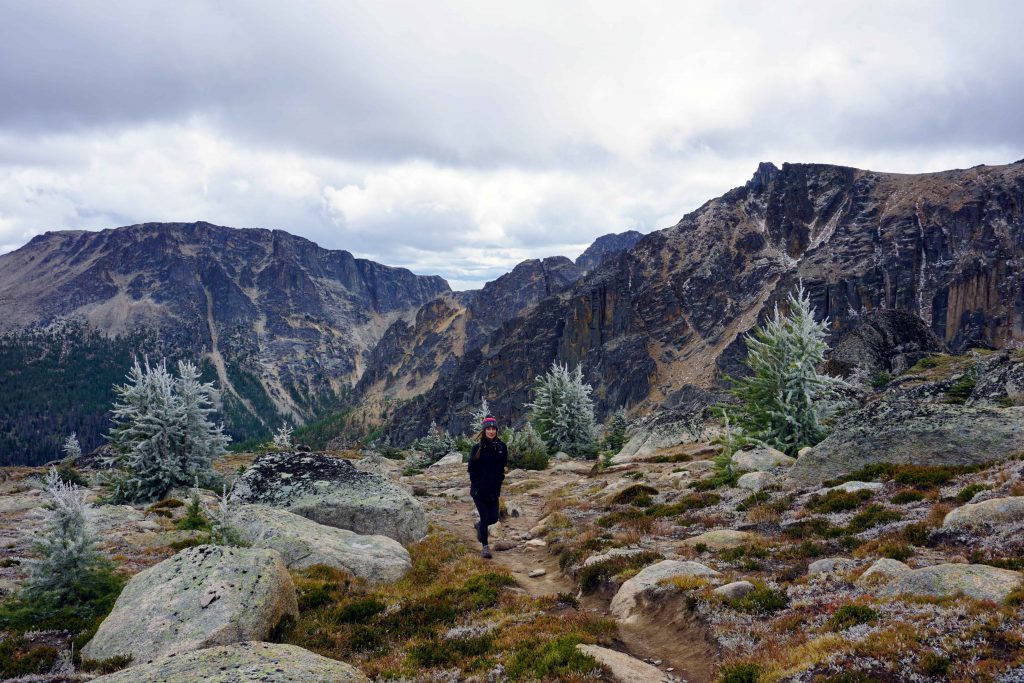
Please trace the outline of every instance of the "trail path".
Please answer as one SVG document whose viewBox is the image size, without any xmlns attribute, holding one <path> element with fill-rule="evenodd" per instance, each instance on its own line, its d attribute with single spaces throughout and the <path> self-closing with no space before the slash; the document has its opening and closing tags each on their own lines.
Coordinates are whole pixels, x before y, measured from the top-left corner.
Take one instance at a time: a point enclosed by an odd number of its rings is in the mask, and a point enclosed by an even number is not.
<svg viewBox="0 0 1024 683">
<path fill-rule="evenodd" d="M 507 568 L 516 579 L 519 586 L 531 596 L 540 597 L 562 593 L 577 594 L 577 588 L 573 580 L 561 572 L 557 557 L 544 546 L 531 545 L 520 539 L 544 517 L 544 504 L 550 495 L 568 484 L 578 482 L 590 469 L 590 463 L 565 463 L 543 472 L 526 474 L 505 480 L 502 498 L 507 507 L 519 510 L 519 516 L 509 516 L 501 522 L 501 533 L 491 540 L 493 550 L 502 539 L 510 542 L 510 549 L 493 552 L 495 563 Z M 627 626 L 620 624 L 615 648 L 640 659 L 659 661 L 661 670 L 672 669 L 677 680 L 699 683 L 713 680 L 714 662 L 697 624 L 684 623 L 672 615 L 657 615 L 656 619 L 642 619 L 638 624 Z M 474 550 L 480 549 L 472 523 L 478 518 L 475 507 L 468 497 L 468 483 L 463 467 L 450 466 L 436 472 L 429 472 L 417 480 L 431 495 L 423 499 L 431 522 L 452 532 Z M 582 597 L 581 608 L 607 617 L 610 596 L 595 594 Z M 530 578 L 529 573 L 537 569 L 545 570 L 544 576 Z"/>
</svg>

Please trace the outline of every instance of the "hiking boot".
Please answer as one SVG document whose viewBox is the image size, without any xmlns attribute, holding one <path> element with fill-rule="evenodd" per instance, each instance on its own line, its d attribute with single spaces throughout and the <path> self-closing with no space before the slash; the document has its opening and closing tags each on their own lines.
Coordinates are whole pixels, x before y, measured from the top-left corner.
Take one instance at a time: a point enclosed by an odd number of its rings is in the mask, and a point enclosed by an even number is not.
<svg viewBox="0 0 1024 683">
<path fill-rule="evenodd" d="M 481 556 L 485 559 L 492 559 L 492 555 L 489 546 L 485 544 L 482 548 Z"/>
</svg>

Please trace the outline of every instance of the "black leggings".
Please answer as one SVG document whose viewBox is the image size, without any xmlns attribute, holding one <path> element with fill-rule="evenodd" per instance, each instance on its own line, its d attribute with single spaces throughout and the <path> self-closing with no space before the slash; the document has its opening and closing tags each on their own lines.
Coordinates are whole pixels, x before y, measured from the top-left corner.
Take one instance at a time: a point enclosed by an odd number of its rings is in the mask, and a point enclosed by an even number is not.
<svg viewBox="0 0 1024 683">
<path fill-rule="evenodd" d="M 488 545 L 488 526 L 495 523 L 499 520 L 499 494 L 489 495 L 478 494 L 473 496 L 473 499 L 478 511 L 480 519 L 478 538 L 482 544 Z"/>
</svg>

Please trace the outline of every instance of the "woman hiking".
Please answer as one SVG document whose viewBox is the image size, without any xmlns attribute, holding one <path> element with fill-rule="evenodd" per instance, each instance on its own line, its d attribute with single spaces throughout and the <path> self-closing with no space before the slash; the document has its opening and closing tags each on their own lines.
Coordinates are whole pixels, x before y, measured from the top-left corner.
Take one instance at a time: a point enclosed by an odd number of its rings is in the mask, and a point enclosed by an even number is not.
<svg viewBox="0 0 1024 683">
<path fill-rule="evenodd" d="M 488 543 L 488 526 L 497 522 L 499 518 L 499 500 L 508 454 L 506 444 L 498 438 L 497 421 L 493 416 L 488 415 L 482 420 L 481 430 L 476 436 L 477 443 L 473 446 L 468 465 L 471 487 L 471 495 L 477 508 L 480 519 L 475 524 L 478 539 L 482 545 L 482 557 L 488 559 L 492 557 Z"/>
</svg>

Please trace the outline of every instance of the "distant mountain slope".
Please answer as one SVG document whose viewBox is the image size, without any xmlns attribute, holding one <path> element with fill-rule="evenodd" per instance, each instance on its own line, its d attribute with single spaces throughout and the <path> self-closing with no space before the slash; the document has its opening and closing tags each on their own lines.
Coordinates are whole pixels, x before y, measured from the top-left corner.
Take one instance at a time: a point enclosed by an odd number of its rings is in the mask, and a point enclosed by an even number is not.
<svg viewBox="0 0 1024 683">
<path fill-rule="evenodd" d="M 105 336 L 151 331 L 170 355 L 191 356 L 208 363 L 236 425 L 236 439 L 267 429 L 285 416 L 297 421 L 313 417 L 359 379 L 366 357 L 390 324 L 451 289 L 442 278 L 417 276 L 407 270 L 385 266 L 338 251 L 326 250 L 307 240 L 279 230 L 234 229 L 202 223 L 151 223 L 95 232 L 69 231 L 45 233 L 16 251 L 0 256 L 0 332 L 13 332 L 42 327 L 63 319 L 79 321 Z"/>
<path fill-rule="evenodd" d="M 440 425 L 453 424 L 484 396 L 506 421 L 521 418 L 533 378 L 553 362 L 582 363 L 602 413 L 617 407 L 655 406 L 687 384 L 708 386 L 743 355 L 740 338 L 802 279 L 820 315 L 830 317 L 835 333 L 850 329 L 864 311 L 887 307 L 917 314 L 954 352 L 973 346 L 1017 347 L 1024 341 L 1024 162 L 1008 165 L 914 175 L 890 174 L 819 164 L 762 164 L 748 183 L 704 204 L 673 227 L 646 235 L 632 249 L 610 259 L 570 287 L 497 330 L 479 350 L 453 363 L 430 391 L 398 409 L 390 431 L 396 443 L 416 435 L 435 418 Z"/>
</svg>

